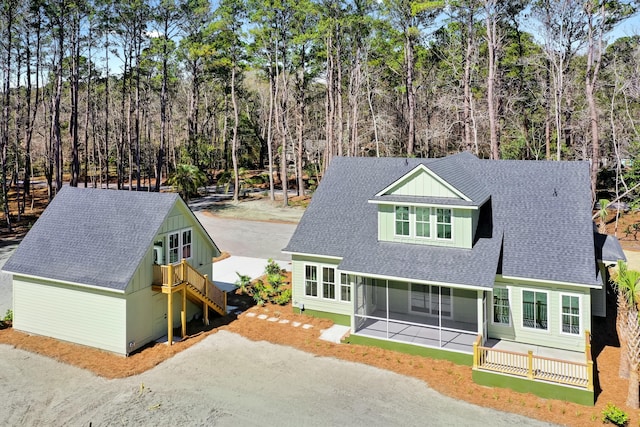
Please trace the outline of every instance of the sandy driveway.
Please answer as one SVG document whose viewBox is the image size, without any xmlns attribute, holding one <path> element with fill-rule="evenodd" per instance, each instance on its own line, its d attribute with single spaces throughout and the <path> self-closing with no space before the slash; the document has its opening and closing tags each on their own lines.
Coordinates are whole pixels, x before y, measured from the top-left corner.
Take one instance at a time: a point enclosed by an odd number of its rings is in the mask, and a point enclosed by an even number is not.
<svg viewBox="0 0 640 427">
<path fill-rule="evenodd" d="M 254 342 L 222 330 L 144 374 L 119 380 L 106 380 L 83 370 L 0 344 L 0 388 L 2 395 L 0 422 L 6 426 L 111 425 L 162 426 L 227 425 L 239 426 L 250 425 L 270 426 L 303 425 L 307 426 L 352 425 L 374 426 L 401 425 L 407 426 L 442 425 L 473 426 L 477 425 L 510 426 L 515 424 L 532 425 L 548 425 L 524 417 L 475 406 L 440 395 L 418 380 L 368 366 L 309 354 L 290 348 L 263 342 Z M 282 243 L 271 245 L 273 228 L 253 225 L 252 233 L 264 232 L 262 237 L 247 236 L 245 220 L 217 220 L 205 225 L 251 242 L 253 248 L 266 246 L 258 256 L 263 257 L 278 253 Z M 9 281 L 0 277 L 0 307 L 11 307 Z M 257 256 L 252 253 L 237 253 L 243 250 L 241 244 L 233 255 Z M 291 225 L 278 239 L 293 231 Z M 0 259 L 8 254 L 0 252 Z"/>
<path fill-rule="evenodd" d="M 152 426 L 161 425 L 184 426 L 208 425 L 235 426 L 255 425 L 264 426 L 302 425 L 306 426 L 357 425 L 367 426 L 482 425 L 504 426 L 517 424 L 546 425 L 523 417 L 489 410 L 441 396 L 420 381 L 368 366 L 314 356 L 300 351 L 263 342 L 252 342 L 232 333 L 221 331 L 144 374 L 121 380 L 104 380 L 81 370 L 29 353 L 0 346 L 0 387 L 3 391 L 3 403 L 0 407 L 0 417 L 4 425 L 135 425 Z"/>
</svg>

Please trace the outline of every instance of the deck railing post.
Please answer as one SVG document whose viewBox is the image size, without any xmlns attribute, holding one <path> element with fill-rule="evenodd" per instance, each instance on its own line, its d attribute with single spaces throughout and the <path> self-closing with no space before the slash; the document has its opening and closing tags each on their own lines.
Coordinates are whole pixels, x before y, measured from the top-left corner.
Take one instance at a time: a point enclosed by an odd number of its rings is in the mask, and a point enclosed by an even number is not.
<svg viewBox="0 0 640 427">
<path fill-rule="evenodd" d="M 187 279 L 187 264 L 186 259 L 183 258 L 181 262 L 181 268 L 182 266 L 181 275 L 182 275 L 181 279 L 182 281 L 186 281 Z"/>
<path fill-rule="evenodd" d="M 533 352 L 534 351 L 530 350 L 528 352 L 528 375 L 527 375 L 530 380 L 534 379 L 533 370 Z"/>
<path fill-rule="evenodd" d="M 165 284 L 168 286 L 173 286 L 175 278 L 174 277 L 174 267 L 172 264 L 168 264 L 170 265 L 167 265 L 167 282 L 169 282 Z"/>
<path fill-rule="evenodd" d="M 585 330 L 585 354 L 587 363 L 592 360 L 591 339 L 591 335 L 589 330 Z"/>
<path fill-rule="evenodd" d="M 480 338 L 480 336 L 477 337 L 479 338 L 475 340 L 473 344 L 473 369 L 477 369 L 479 365 L 479 356 L 478 352 L 479 352 L 478 346 L 478 342 Z"/>
<path fill-rule="evenodd" d="M 593 362 L 594 361 L 590 360 L 587 363 L 587 374 L 588 378 L 587 389 L 589 391 L 593 391 L 594 389 L 594 383 L 593 366 Z"/>
</svg>

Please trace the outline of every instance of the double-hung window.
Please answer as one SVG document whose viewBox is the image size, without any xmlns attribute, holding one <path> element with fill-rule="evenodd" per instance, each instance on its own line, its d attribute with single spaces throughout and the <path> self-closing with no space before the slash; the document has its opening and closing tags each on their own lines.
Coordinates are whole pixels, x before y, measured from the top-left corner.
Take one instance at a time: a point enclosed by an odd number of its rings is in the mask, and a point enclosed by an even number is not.
<svg viewBox="0 0 640 427">
<path fill-rule="evenodd" d="M 341 273 L 340 276 L 340 297 L 341 301 L 347 302 L 351 301 L 351 289 L 349 281 L 349 277 L 346 273 Z"/>
<path fill-rule="evenodd" d="M 191 258 L 192 248 L 192 238 L 191 229 L 186 230 L 182 231 L 182 258 L 187 259 Z"/>
<path fill-rule="evenodd" d="M 322 287 L 323 291 L 322 294 L 323 298 L 328 299 L 336 299 L 335 290 L 335 272 L 334 268 L 326 267 L 322 267 Z"/>
<path fill-rule="evenodd" d="M 451 209 L 436 208 L 436 213 L 437 239 L 452 239 L 451 226 Z"/>
<path fill-rule="evenodd" d="M 170 233 L 168 236 L 168 259 L 170 264 L 174 264 L 179 262 L 183 259 L 190 259 L 192 256 L 192 229 L 185 229 L 180 231 Z"/>
<path fill-rule="evenodd" d="M 564 333 L 578 335 L 580 334 L 580 296 L 561 294 L 562 316 L 562 332 Z"/>
<path fill-rule="evenodd" d="M 398 236 L 410 236 L 410 210 L 408 206 L 395 206 L 395 234 Z"/>
<path fill-rule="evenodd" d="M 493 288 L 493 323 L 498 324 L 509 325 L 510 323 L 509 292 L 507 288 Z"/>
<path fill-rule="evenodd" d="M 305 265 L 305 296 L 311 296 L 318 297 L 318 284 L 317 267 L 313 265 Z"/>
<path fill-rule="evenodd" d="M 180 261 L 179 256 L 179 250 L 180 244 L 179 240 L 180 234 L 178 232 L 169 234 L 168 238 L 169 242 L 168 246 L 169 254 L 169 263 L 171 264 L 176 263 Z"/>
<path fill-rule="evenodd" d="M 545 330 L 548 330 L 548 296 L 547 292 L 541 291 L 536 291 L 522 290 L 522 305 L 523 327 Z"/>
<path fill-rule="evenodd" d="M 435 238 L 441 240 L 452 240 L 452 210 L 448 208 L 441 208 L 418 206 L 414 207 L 404 206 L 395 206 L 394 215 L 394 234 L 398 237 L 408 237 L 430 239 Z"/>
<path fill-rule="evenodd" d="M 415 207 L 415 226 L 416 224 L 415 232 L 417 237 L 430 238 L 431 236 L 431 221 L 430 223 L 431 208 L 425 207 Z"/>
</svg>

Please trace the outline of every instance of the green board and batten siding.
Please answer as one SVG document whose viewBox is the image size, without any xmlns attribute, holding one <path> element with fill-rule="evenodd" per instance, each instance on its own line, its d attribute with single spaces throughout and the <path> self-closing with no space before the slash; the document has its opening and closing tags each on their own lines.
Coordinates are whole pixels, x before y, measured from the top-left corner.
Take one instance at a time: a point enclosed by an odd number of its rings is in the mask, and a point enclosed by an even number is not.
<svg viewBox="0 0 640 427">
<path fill-rule="evenodd" d="M 418 169 L 412 174 L 405 177 L 393 187 L 388 190 L 385 194 L 409 196 L 421 196 L 428 195 L 432 197 L 437 197 L 461 199 L 461 197 L 429 173 L 422 169 Z"/>
<path fill-rule="evenodd" d="M 590 314 L 591 301 L 590 288 L 583 286 L 569 286 L 565 285 L 508 280 L 498 277 L 495 284 L 496 287 L 508 287 L 511 311 L 511 322 L 508 327 L 493 323 L 492 306 L 490 310 L 488 324 L 488 335 L 493 338 L 509 340 L 539 346 L 555 348 L 581 352 L 585 350 L 585 330 L 591 330 L 591 318 Z M 523 290 L 543 292 L 547 293 L 548 316 L 547 321 L 548 326 L 547 330 L 522 327 L 522 298 Z M 562 325 L 561 310 L 561 295 L 580 296 L 580 334 L 574 335 L 561 332 Z M 489 301 L 493 300 L 492 296 Z"/>
<path fill-rule="evenodd" d="M 14 328 L 36 334 L 98 348 L 121 354 L 126 354 L 126 320 L 125 313 L 127 301 L 124 294 L 103 290 L 79 287 L 57 282 L 14 275 L 13 286 Z"/>
<path fill-rule="evenodd" d="M 187 261 L 202 274 L 207 274 L 211 279 L 212 269 L 212 258 L 219 255 L 208 243 L 209 239 L 203 233 L 199 227 L 195 227 L 193 222 L 195 219 L 191 220 L 192 215 L 182 203 L 176 203 L 167 218 L 158 232 L 157 240 L 170 233 L 189 228 L 192 229 L 192 258 Z M 165 253 L 167 249 L 168 245 L 165 241 Z"/>
</svg>

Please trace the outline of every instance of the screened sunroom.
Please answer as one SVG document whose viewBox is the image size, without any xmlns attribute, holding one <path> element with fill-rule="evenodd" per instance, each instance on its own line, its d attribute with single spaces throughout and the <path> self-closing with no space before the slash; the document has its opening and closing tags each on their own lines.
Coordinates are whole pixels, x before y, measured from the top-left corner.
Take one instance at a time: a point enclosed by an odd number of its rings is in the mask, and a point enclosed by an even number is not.
<svg viewBox="0 0 640 427">
<path fill-rule="evenodd" d="M 452 351 L 472 353 L 473 343 L 482 332 L 483 318 L 483 292 L 479 291 L 418 283 L 413 283 L 354 275 L 349 276 L 354 292 L 354 301 L 355 305 L 353 327 L 355 334 L 368 337 L 408 343 L 428 347 L 440 348 Z"/>
</svg>

